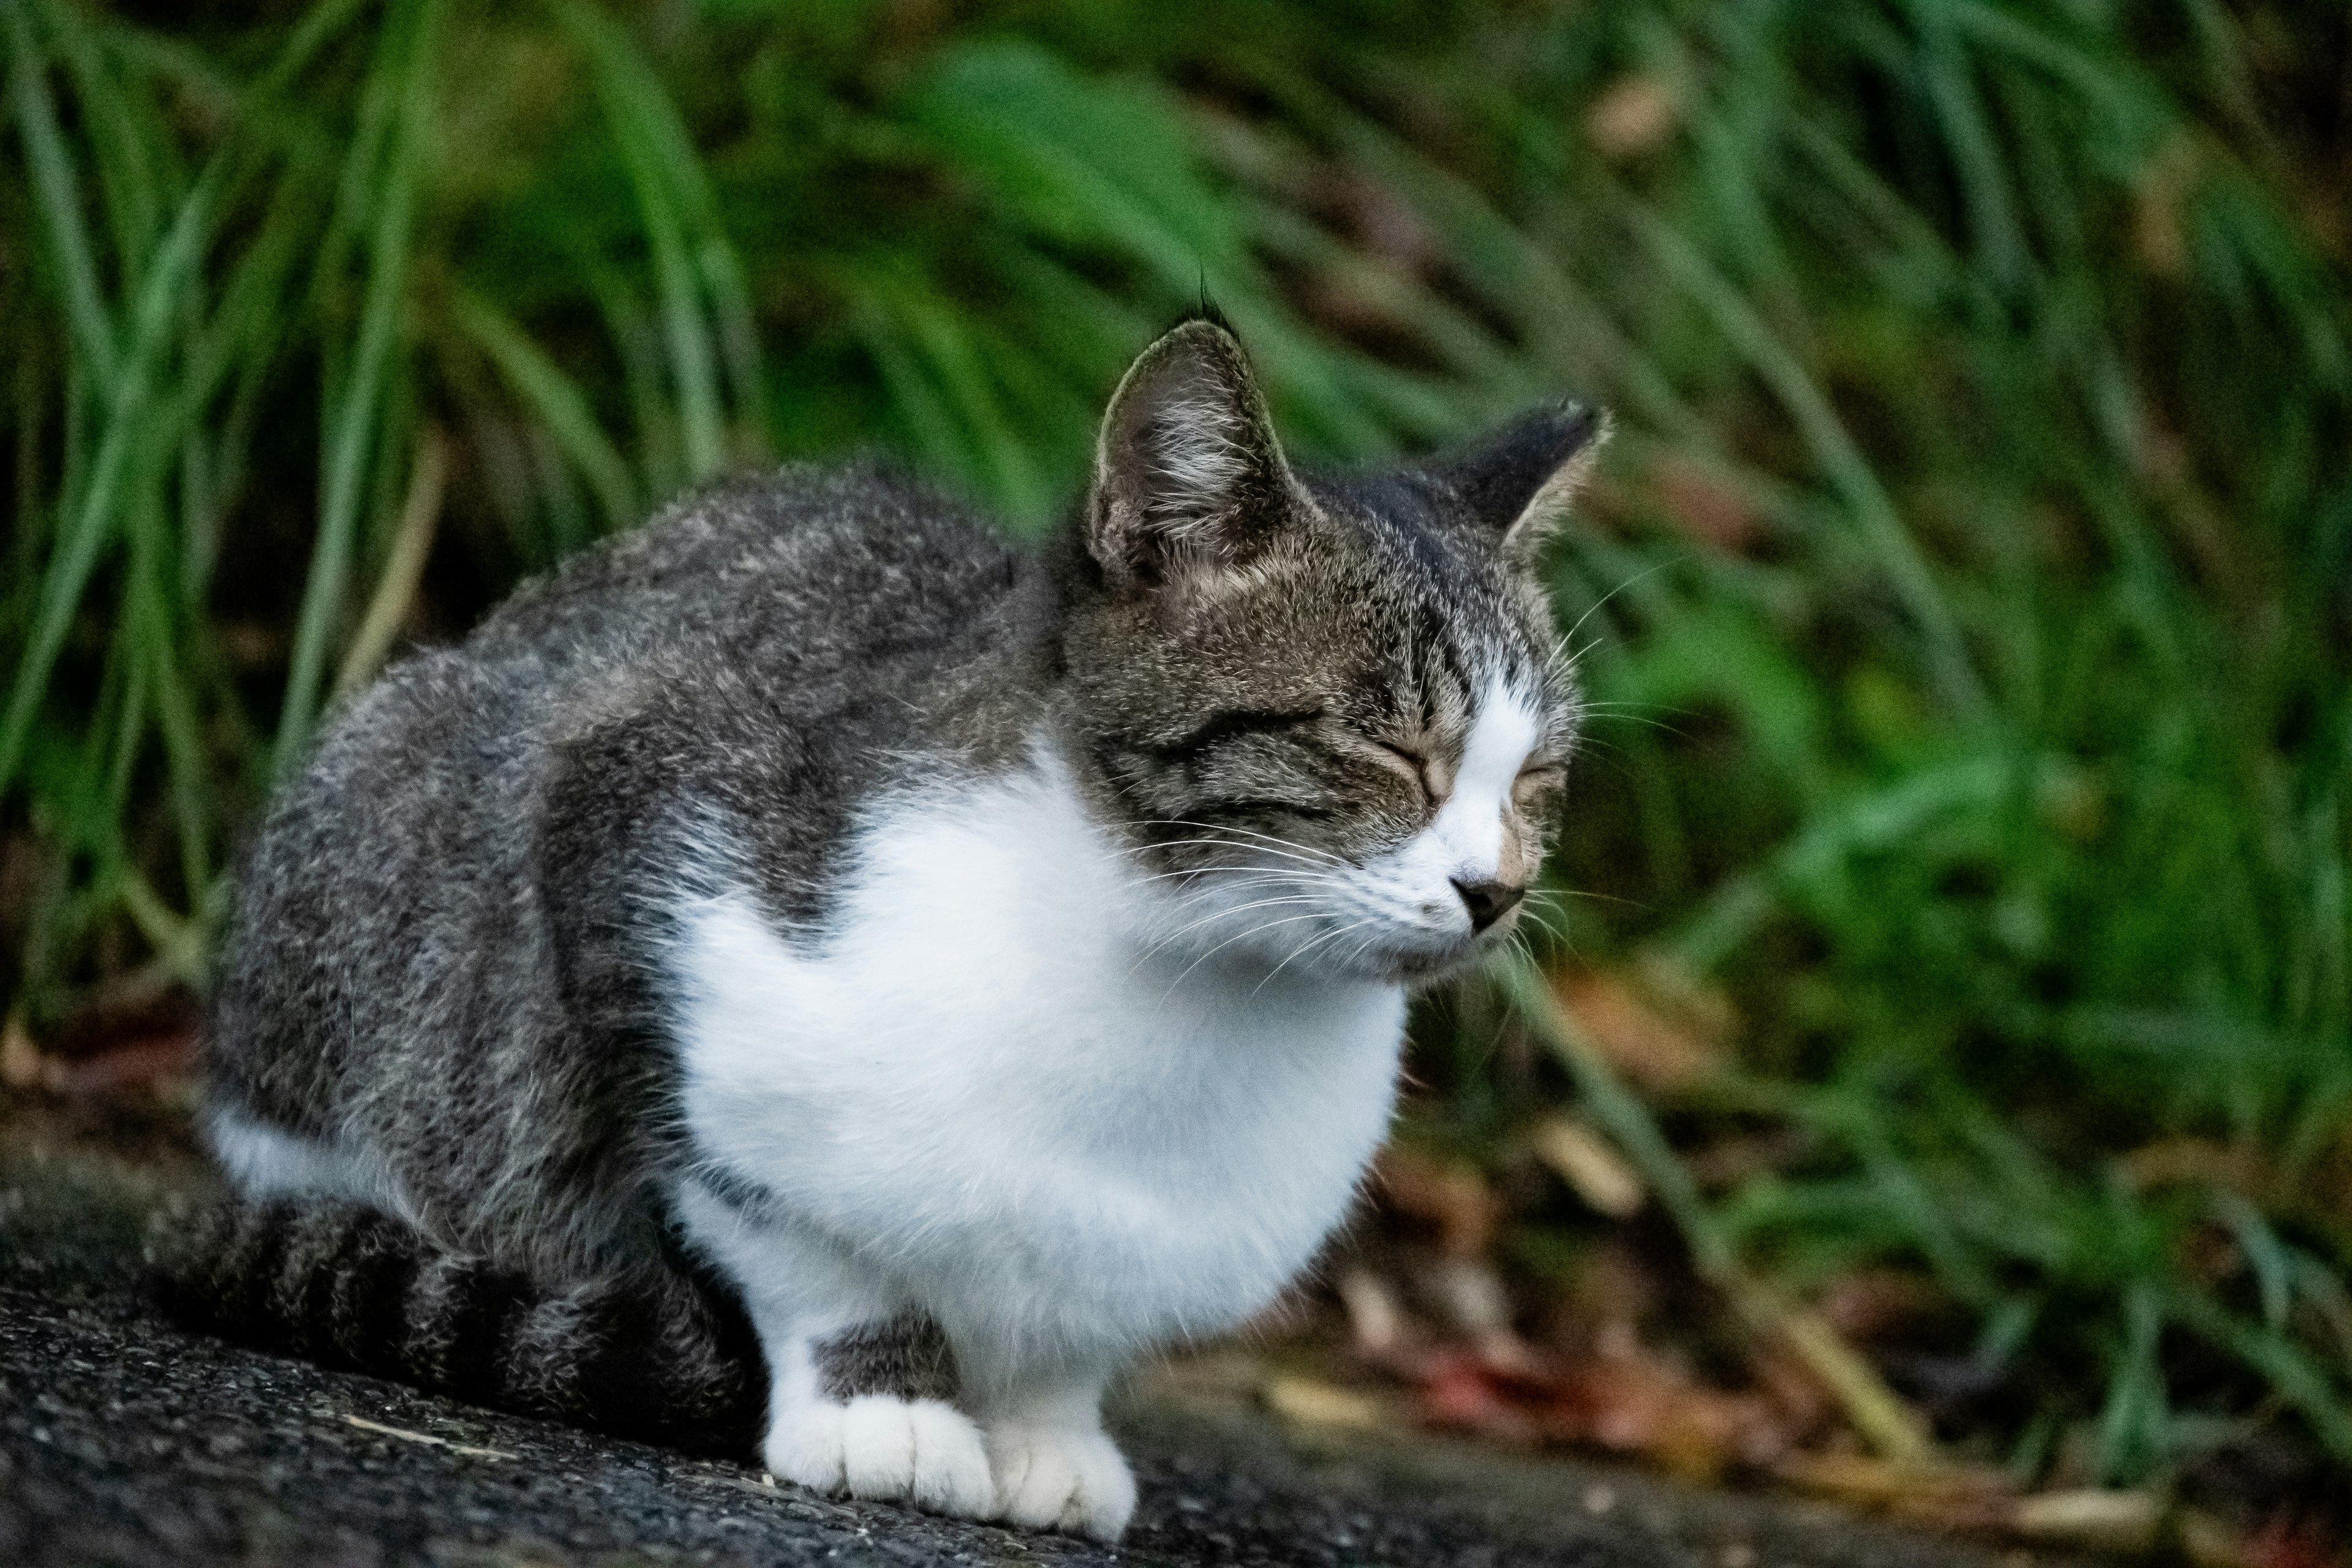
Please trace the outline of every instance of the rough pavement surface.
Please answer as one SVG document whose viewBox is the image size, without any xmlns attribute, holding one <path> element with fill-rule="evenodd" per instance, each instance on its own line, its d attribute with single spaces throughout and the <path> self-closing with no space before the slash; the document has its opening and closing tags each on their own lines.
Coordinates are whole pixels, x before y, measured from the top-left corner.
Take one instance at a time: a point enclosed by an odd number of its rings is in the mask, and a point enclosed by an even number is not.
<svg viewBox="0 0 2352 1568">
<path fill-rule="evenodd" d="M 1050 1564 L 1558 1565 L 1561 1568 L 1987 1568 L 1992 1554 L 1764 1500 L 1698 1493 L 1615 1468 L 1526 1458 L 1462 1445 L 1326 1437 L 1312 1444 L 1275 1426 L 1245 1400 L 1162 1377 L 1126 1402 L 1114 1424 L 1136 1461 L 1143 1496 L 1136 1522 L 1118 1548 L 943 1521 L 888 1506 L 845 1503 L 766 1483 L 758 1471 L 494 1413 L 376 1381 L 250 1352 L 180 1331 L 143 1307 L 135 1286 L 142 1245 L 201 1175 L 188 1167 L 131 1165 L 77 1140 L 61 1147 L 0 1114 L 0 1564 L 18 1565 L 478 1565 L 1045 1563 Z"/>
</svg>

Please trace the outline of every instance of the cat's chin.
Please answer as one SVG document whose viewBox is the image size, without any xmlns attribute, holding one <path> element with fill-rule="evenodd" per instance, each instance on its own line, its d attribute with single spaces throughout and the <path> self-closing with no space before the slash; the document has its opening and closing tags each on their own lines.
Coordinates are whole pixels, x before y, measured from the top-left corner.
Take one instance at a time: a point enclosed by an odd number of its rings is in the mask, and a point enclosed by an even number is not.
<svg viewBox="0 0 2352 1568">
<path fill-rule="evenodd" d="M 1402 984 L 1421 986 L 1434 984 L 1451 978 L 1474 966 L 1485 951 L 1484 944 L 1466 944 L 1461 948 L 1436 954 L 1402 954 L 1390 962 L 1385 978 Z"/>
<path fill-rule="evenodd" d="M 1354 964 L 1361 978 L 1412 986 L 1427 986 L 1446 981 L 1475 966 L 1496 943 L 1475 938 L 1440 947 L 1412 946 L 1363 954 Z"/>
</svg>

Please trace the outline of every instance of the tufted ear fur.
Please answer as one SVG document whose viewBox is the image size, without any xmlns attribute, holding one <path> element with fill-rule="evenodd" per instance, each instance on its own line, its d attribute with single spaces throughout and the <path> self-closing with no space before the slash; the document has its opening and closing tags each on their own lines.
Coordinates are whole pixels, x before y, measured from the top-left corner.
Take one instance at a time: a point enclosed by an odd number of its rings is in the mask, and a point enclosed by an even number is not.
<svg viewBox="0 0 2352 1568">
<path fill-rule="evenodd" d="M 1112 398 L 1099 434 L 1086 524 L 1087 547 L 1111 582 L 1150 585 L 1192 565 L 1232 565 L 1247 559 L 1288 517 L 1296 490 L 1261 394 L 1238 342 L 1220 321 L 1198 317 L 1179 324 L 1145 350 L 1123 377 Z"/>
<path fill-rule="evenodd" d="M 1529 560 L 1562 518 L 1589 479 L 1611 427 L 1606 415 L 1572 404 L 1561 404 L 1524 415 L 1483 446 L 1437 470 L 1465 507 L 1496 535 L 1506 554 Z"/>
</svg>

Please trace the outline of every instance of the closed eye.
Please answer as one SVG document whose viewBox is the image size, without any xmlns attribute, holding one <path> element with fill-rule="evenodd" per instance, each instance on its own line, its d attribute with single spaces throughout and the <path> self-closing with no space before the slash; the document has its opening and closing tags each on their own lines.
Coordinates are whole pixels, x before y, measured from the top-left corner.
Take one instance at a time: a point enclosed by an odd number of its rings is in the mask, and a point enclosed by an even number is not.
<svg viewBox="0 0 2352 1568">
<path fill-rule="evenodd" d="M 1424 800 L 1434 802 L 1438 795 L 1432 773 L 1429 759 L 1418 751 L 1374 737 L 1367 737 L 1383 764 L 1411 779 Z"/>
<path fill-rule="evenodd" d="M 1566 771 L 1564 765 L 1557 763 L 1538 763 L 1523 767 L 1514 781 L 1512 791 L 1514 796 L 1525 809 L 1537 799 L 1558 787 L 1564 781 Z"/>
<path fill-rule="evenodd" d="M 1319 708 L 1303 708 L 1280 710 L 1236 710 L 1216 714 L 1185 733 L 1167 741 L 1145 742 L 1143 748 L 1153 754 L 1172 761 L 1192 756 L 1239 737 L 1287 732 L 1316 722 L 1323 714 Z"/>
</svg>

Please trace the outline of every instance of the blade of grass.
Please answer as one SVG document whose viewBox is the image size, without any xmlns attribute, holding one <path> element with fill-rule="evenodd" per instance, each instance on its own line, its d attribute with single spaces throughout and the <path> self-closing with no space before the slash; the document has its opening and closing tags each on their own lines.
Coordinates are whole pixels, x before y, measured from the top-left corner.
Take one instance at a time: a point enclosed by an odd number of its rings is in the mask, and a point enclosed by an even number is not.
<svg viewBox="0 0 2352 1568">
<path fill-rule="evenodd" d="M 436 426 L 423 427 L 393 543 L 374 593 L 348 648 L 336 682 L 335 696 L 339 700 L 355 694 L 375 674 L 412 611 L 441 511 L 448 466 L 447 439 Z"/>
<path fill-rule="evenodd" d="M 102 386 L 110 386 L 118 369 L 114 324 L 106 307 L 82 214 L 83 207 L 47 79 L 46 58 L 32 26 L 29 0 L 1 0 L 9 33 L 11 91 L 42 217 L 42 227 L 67 304 L 66 315 L 81 359 L 98 376 Z M 0 767 L 0 782 L 5 782 L 5 767 Z"/>
<path fill-rule="evenodd" d="M 644 305 L 614 268 L 596 258 L 586 258 L 582 264 L 621 367 L 635 428 L 639 493 L 649 497 L 668 497 L 687 484 L 687 473 L 678 438 L 678 419 L 663 393 L 656 336 Z"/>
<path fill-rule="evenodd" d="M 1823 392 L 1793 354 L 1776 338 L 1743 296 L 1706 261 L 1685 236 L 1642 202 L 1622 195 L 1620 214 L 1662 269 L 1696 302 L 1788 411 L 1808 446 L 1863 531 L 1887 577 L 1919 626 L 1938 688 L 1958 714 L 1975 721 L 1987 717 L 1990 707 L 1945 595 L 1881 481 Z"/>
<path fill-rule="evenodd" d="M 129 621 L 137 654 L 152 671 L 155 714 L 163 735 L 184 887 L 191 908 L 201 907 L 210 878 L 206 773 L 194 711 L 181 679 L 174 649 L 174 628 L 166 599 L 168 544 L 160 472 L 151 470 L 131 516 Z"/>
<path fill-rule="evenodd" d="M 566 29 L 587 54 L 605 117 L 635 194 L 645 235 L 652 248 L 663 321 L 678 400 L 689 478 L 700 482 L 722 471 L 727 460 L 711 331 L 697 284 L 696 250 L 684 228 L 699 181 L 689 142 L 682 158 L 674 145 L 686 140 L 667 96 L 650 77 L 629 40 L 611 19 L 576 0 L 560 0 L 554 10 Z M 697 172 L 680 183 L 679 163 Z"/>
<path fill-rule="evenodd" d="M 372 443 L 380 436 L 379 415 L 406 295 L 412 232 L 434 84 L 429 67 L 438 31 L 439 5 L 433 0 L 412 0 L 395 7 L 383 44 L 391 63 L 387 77 L 397 105 L 381 170 L 359 177 L 371 183 L 368 283 L 352 366 L 341 394 L 331 404 L 329 437 L 321 480 L 320 518 L 296 626 L 291 659 L 272 756 L 272 773 L 282 776 L 309 742 L 334 621 L 342 607 Z"/>
<path fill-rule="evenodd" d="M 605 435 L 579 386 L 511 319 L 475 291 L 461 289 L 456 300 L 455 321 L 498 366 L 516 397 L 535 416 L 595 492 L 608 529 L 616 531 L 630 526 L 639 515 L 639 504 L 628 466 Z"/>
<path fill-rule="evenodd" d="M 0 790 L 5 790 L 15 772 L 26 733 L 92 570 L 119 523 L 119 507 L 134 481 L 133 468 L 142 442 L 176 441 L 176 432 L 143 427 L 154 373 L 177 324 L 180 295 L 194 274 L 212 220 L 215 195 L 225 175 L 225 165 L 215 163 L 182 205 L 134 309 L 131 345 L 108 402 L 106 423 L 84 491 L 45 573 L 37 617 L 19 667 L 5 718 L 0 718 Z"/>
<path fill-rule="evenodd" d="M 168 157 L 169 146 L 157 147 L 147 105 L 135 102 L 132 89 L 110 68 L 78 5 L 49 0 L 41 9 L 73 79 L 84 138 L 92 151 L 103 209 L 112 229 L 123 294 L 135 295 L 167 208 L 160 164 Z"/>
<path fill-rule="evenodd" d="M 2247 1322 L 2215 1304 L 2202 1293 L 2167 1281 L 2161 1304 L 2166 1314 L 2259 1373 L 2277 1393 L 2304 1416 L 2326 1449 L 2340 1463 L 2352 1467 L 2352 1405 L 2338 1384 L 2300 1347 L 2278 1332 Z"/>
</svg>

